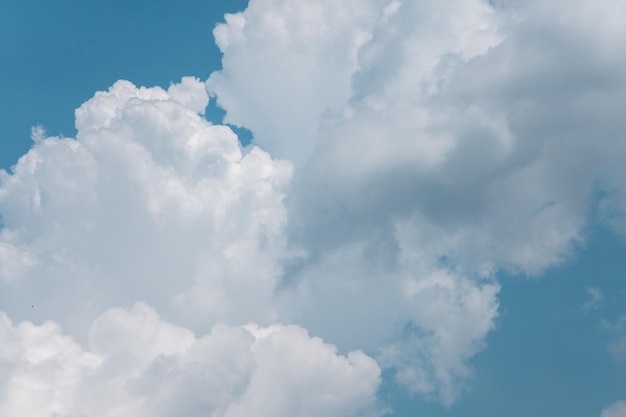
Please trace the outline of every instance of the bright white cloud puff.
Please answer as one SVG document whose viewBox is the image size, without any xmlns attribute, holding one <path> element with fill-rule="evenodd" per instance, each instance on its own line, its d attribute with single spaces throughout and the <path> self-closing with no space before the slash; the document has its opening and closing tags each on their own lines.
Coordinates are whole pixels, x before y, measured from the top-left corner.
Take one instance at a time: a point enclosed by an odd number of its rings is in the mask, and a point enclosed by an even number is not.
<svg viewBox="0 0 626 417">
<path fill-rule="evenodd" d="M 336 349 L 317 338 L 311 338 L 305 330 L 296 326 L 247 327 L 231 327 L 224 324 L 216 325 L 206 336 L 196 337 L 190 330 L 162 321 L 155 311 L 143 303 L 137 303 L 130 310 L 115 308 L 107 311 L 94 322 L 89 332 L 89 351 L 85 351 L 54 322 L 47 322 L 38 327 L 27 321 L 15 326 L 4 314 L 0 318 L 0 334 L 3 342 L 0 355 L 3 364 L 0 411 L 4 415 L 83 415 L 96 417 L 133 416 L 216 416 L 235 417 L 253 414 L 265 416 L 321 415 L 338 416 L 361 415 L 380 416 L 375 396 L 380 378 L 380 370 L 375 361 L 359 351 L 350 352 L 347 356 L 337 355 Z"/>
<path fill-rule="evenodd" d="M 3 224 L 0 239 L 2 243 L 2 280 L 8 282 L 21 281 L 24 286 L 50 285 L 52 293 L 23 304 L 35 304 L 43 311 L 84 311 L 85 325 L 112 303 L 131 303 L 138 299 L 163 303 L 194 284 L 208 286 L 215 292 L 240 291 L 253 304 L 272 294 L 272 273 L 277 255 L 285 253 L 281 230 L 287 218 L 282 203 L 284 186 L 289 182 L 291 167 L 288 162 L 273 161 L 269 155 L 256 147 L 243 156 L 235 134 L 226 126 L 214 126 L 198 115 L 198 103 L 207 103 L 203 83 L 186 78 L 182 84 L 170 87 L 171 94 L 159 88 L 138 88 L 126 81 L 117 82 L 108 92 L 100 92 L 76 111 L 77 139 L 43 138 L 38 131 L 35 146 L 15 166 L 12 174 L 2 173 L 0 196 Z M 228 298 L 221 298 L 222 309 L 214 306 L 214 321 L 235 313 Z M 65 301 L 69 287 L 77 296 Z M 8 305 L 23 301 L 7 296 Z M 251 281 L 256 282 L 257 290 L 249 294 Z M 215 270 L 209 277 L 200 266 Z M 55 299 L 63 305 L 52 308 Z"/>
</svg>

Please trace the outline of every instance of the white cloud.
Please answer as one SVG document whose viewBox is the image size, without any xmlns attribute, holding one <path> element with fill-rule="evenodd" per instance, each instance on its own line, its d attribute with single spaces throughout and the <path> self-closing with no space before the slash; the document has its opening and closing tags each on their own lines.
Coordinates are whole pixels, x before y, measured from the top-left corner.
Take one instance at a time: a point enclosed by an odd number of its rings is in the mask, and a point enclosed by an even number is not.
<svg viewBox="0 0 626 417">
<path fill-rule="evenodd" d="M 369 37 L 368 31 L 379 14 L 377 6 L 384 2 L 375 0 L 317 1 L 252 0 L 244 12 L 226 15 L 226 23 L 220 24 L 214 30 L 217 45 L 223 53 L 222 70 L 212 74 L 207 83 L 211 93 L 217 95 L 218 104 L 227 111 L 226 122 L 252 129 L 256 142 L 265 149 L 271 149 L 272 154 L 299 162 L 309 154 L 314 144 L 313 137 L 322 113 L 343 104 L 351 96 L 350 77 L 357 68 L 357 50 Z"/>
<path fill-rule="evenodd" d="M 89 333 L 89 351 L 85 351 L 51 321 L 38 326 L 26 321 L 14 326 L 4 314 L 0 318 L 0 332 L 3 342 L 0 348 L 0 360 L 3 370 L 0 383 L 0 414 L 5 415 L 36 416 L 53 415 L 84 415 L 92 417 L 137 416 L 215 416 L 236 417 L 253 413 L 264 416 L 324 415 L 335 416 L 380 416 L 375 394 L 380 380 L 380 370 L 375 361 L 359 351 L 350 352 L 347 356 L 337 355 L 336 349 L 318 338 L 310 338 L 306 331 L 296 326 L 274 325 L 266 329 L 252 324 L 246 328 L 218 324 L 206 335 L 198 338 L 190 331 L 161 320 L 155 311 L 143 303 L 137 303 L 130 310 L 115 308 L 106 312 L 95 321 Z"/>
<path fill-rule="evenodd" d="M 583 243 L 587 214 L 599 186 L 613 191 L 605 198 L 609 220 L 617 224 L 624 207 L 619 198 L 626 184 L 623 172 L 623 119 L 618 112 L 624 105 L 623 75 L 626 65 L 620 44 L 626 13 L 621 2 L 501 2 L 460 0 L 451 2 L 416 1 L 363 3 L 368 15 L 358 14 L 338 31 L 330 47 L 324 31 L 310 35 L 304 28 L 320 26 L 319 18 L 350 9 L 354 3 L 251 1 L 249 9 L 215 30 L 224 55 L 224 70 L 213 74 L 207 84 L 227 113 L 227 119 L 247 127 L 268 151 L 296 158 L 296 170 L 288 199 L 290 243 L 302 249 L 300 257 L 286 262 L 283 286 L 296 288 L 312 300 L 325 299 L 329 316 L 364 317 L 389 329 L 405 319 L 426 333 L 430 324 L 419 309 L 452 312 L 462 308 L 466 292 L 484 293 L 477 315 L 462 325 L 476 331 L 445 342 L 465 347 L 444 371 L 436 370 L 432 353 L 409 381 L 413 391 L 434 392 L 449 403 L 457 390 L 452 386 L 466 375 L 467 358 L 479 351 L 495 317 L 497 285 L 486 279 L 501 270 L 535 276 L 569 259 L 577 246 Z M 452 286 L 449 306 L 428 301 L 414 309 L 407 306 L 383 309 L 381 319 L 354 306 L 357 293 L 376 305 L 386 297 L 398 301 L 403 276 L 420 283 L 446 273 L 467 285 Z M 322 312 L 298 319 L 341 340 L 339 325 L 318 325 Z M 387 330 L 366 335 L 354 330 L 352 337 L 372 346 L 393 338 Z M 343 50 L 343 69 L 324 79 L 337 50 Z M 342 94 L 326 95 L 324 89 L 312 99 L 310 89 L 320 82 Z M 414 344 L 415 358 L 429 349 L 426 343 Z M 316 56 L 320 50 L 327 59 L 309 59 L 303 66 L 301 56 Z M 365 42 L 354 44 L 354 29 Z M 395 349 L 404 353 L 407 364 L 410 349 Z M 438 332 L 452 324 L 439 322 Z M 412 253 L 413 261 L 405 262 L 405 253 Z M 295 146 L 304 153 L 286 150 Z"/>
<path fill-rule="evenodd" d="M 210 124 L 200 116 L 209 100 L 204 84 L 190 77 L 167 88 L 140 88 L 121 80 L 76 110 L 77 139 L 47 137 L 41 129 L 34 132 L 35 144 L 10 173 L 0 172 L 0 275 L 2 304 L 16 320 L 53 318 L 80 342 L 91 327 L 90 350 L 85 353 L 72 340 L 58 336 L 84 365 L 67 364 L 82 378 L 97 368 L 109 394 L 110 416 L 147 413 L 198 412 L 185 404 L 222 411 L 225 416 L 245 415 L 271 395 L 276 401 L 266 415 L 302 415 L 301 406 L 321 415 L 362 414 L 354 404 L 372 405 L 379 366 L 363 354 L 336 355 L 360 348 L 373 355 L 411 391 L 451 404 L 471 374 L 470 359 L 481 350 L 497 315 L 498 271 L 506 270 L 535 276 L 567 259 L 582 238 L 590 201 L 599 187 L 606 192 L 600 207 L 606 221 L 620 228 L 626 179 L 623 173 L 623 75 L 626 65 L 621 49 L 626 12 L 619 2 L 495 2 L 495 6 L 479 0 L 429 1 L 309 1 L 251 0 L 248 8 L 215 28 L 216 41 L 224 54 L 222 70 L 213 74 L 205 85 L 227 112 L 227 122 L 250 128 L 259 147 L 243 153 L 231 129 Z M 114 309 L 94 321 L 110 305 L 129 305 L 144 299 L 175 325 L 162 322 L 154 311 L 140 304 L 132 310 Z M 324 399 L 299 396 L 305 388 L 285 370 L 297 369 Z M 84 412 L 101 399 L 99 393 L 83 394 L 79 407 L 61 401 L 59 407 Z M 197 366 L 221 375 L 237 369 L 223 391 Z M 223 346 L 239 346 L 237 363 L 219 359 Z M 251 320 L 265 327 L 277 322 L 300 325 L 242 329 Z M 338 350 L 308 337 L 304 328 L 336 345 Z M 216 394 L 208 397 L 181 388 L 187 384 Z M 206 344 L 192 334 L 213 330 Z M 271 155 L 293 159 L 295 172 L 289 162 L 272 159 Z M 265 365 L 251 366 L 261 356 Z"/>
<path fill-rule="evenodd" d="M 338 357 L 334 346 L 326 344 L 319 338 L 310 338 L 305 330 L 297 326 L 273 326 L 265 329 L 255 326 L 249 327 L 256 338 L 253 350 L 259 364 L 248 389 L 240 402 L 229 410 L 229 416 L 238 417 L 253 414 L 263 416 L 288 415 L 326 415 L 330 416 L 375 415 L 379 413 L 375 403 L 375 395 L 380 377 L 380 370 L 375 361 L 360 351 L 353 351 L 344 356 Z M 276 404 L 268 403 L 268 398 L 276 398 Z"/>
<path fill-rule="evenodd" d="M 21 415 L 26 416 L 49 415 L 62 412 L 77 399 L 74 394 L 74 390 L 81 380 L 94 371 L 101 363 L 101 357 L 84 351 L 70 337 L 63 335 L 60 326 L 53 322 L 46 322 L 38 326 L 26 321 L 14 326 L 5 313 L 0 313 L 0 362 L 2 369 L 0 380 L 0 415 Z"/>
<path fill-rule="evenodd" d="M 465 277 L 459 276 L 450 271 L 440 270 L 427 277 L 416 279 L 412 277 L 406 281 L 407 295 L 413 306 L 412 316 L 399 340 L 395 341 L 383 350 L 380 358 L 381 364 L 395 368 L 397 381 L 414 393 L 418 393 L 437 398 L 445 405 L 450 405 L 457 399 L 460 389 L 472 374 L 468 364 L 469 359 L 485 347 L 484 340 L 488 332 L 494 328 L 493 321 L 497 314 L 498 305 L 496 298 L 499 288 L 496 284 L 486 283 L 478 285 Z"/>
<path fill-rule="evenodd" d="M 476 351 L 495 317 L 497 285 L 462 278 L 446 291 L 446 300 L 424 298 L 416 308 L 415 293 L 406 296 L 406 281 L 422 282 L 438 271 L 436 265 L 418 266 L 403 264 L 399 270 L 386 271 L 377 264 L 375 276 L 361 260 L 372 247 L 359 243 L 347 258 L 330 258 L 301 277 L 305 284 L 290 286 L 280 279 L 285 259 L 297 259 L 298 248 L 287 248 L 287 210 L 282 204 L 292 168 L 288 162 L 276 161 L 256 147 L 244 156 L 233 133 L 225 126 L 213 126 L 197 115 L 206 98 L 202 84 L 189 78 L 165 91 L 159 88 L 139 88 L 122 80 L 105 92 L 100 92 L 76 111 L 77 139 L 50 138 L 38 130 L 34 146 L 17 164 L 12 174 L 2 173 L 0 201 L 4 225 L 0 237 L 6 249 L 22 256 L 20 264 L 7 264 L 4 279 L 13 283 L 0 296 L 15 320 L 54 319 L 82 343 L 93 320 L 110 305 L 129 305 L 138 299 L 154 304 L 165 317 L 203 333 L 221 320 L 235 325 L 254 320 L 265 325 L 277 322 L 298 323 L 338 345 L 342 353 L 361 348 L 374 353 L 394 344 L 406 322 L 436 332 L 424 354 L 428 382 L 434 387 L 427 392 L 436 397 L 439 384 L 446 384 L 445 401 L 451 401 L 455 377 L 467 374 L 465 361 Z M 451 339 L 440 335 L 451 334 L 458 322 L 420 317 L 428 310 L 438 310 L 440 319 L 448 309 L 461 309 L 473 292 L 484 294 L 484 315 L 473 330 Z M 405 356 L 387 360 L 388 366 L 404 366 L 413 354 L 403 341 Z M 445 351 L 446 364 L 432 365 L 429 358 L 434 349 Z M 132 356 L 109 360 L 110 366 L 120 366 L 138 359 Z M 109 340 L 133 340 L 133 334 L 122 332 Z M 467 352 L 448 350 L 453 345 L 469 347 Z M 371 302 L 383 307 L 384 313 L 370 308 Z M 384 292 L 379 288 L 387 281 L 393 284 Z M 471 314 L 464 325 L 474 327 Z"/>
<path fill-rule="evenodd" d="M 385 246 L 390 243 L 384 241 L 370 242 L 362 241 L 337 248 L 295 273 L 286 285 L 292 287 L 301 300 L 295 320 L 316 334 L 323 335 L 343 349 L 358 347 L 375 353 L 382 367 L 394 370 L 396 381 L 413 393 L 421 394 L 449 405 L 455 401 L 472 372 L 469 363 L 470 358 L 485 347 L 485 337 L 494 327 L 494 321 L 498 313 L 497 297 L 499 286 L 488 270 L 481 276 L 466 276 L 452 266 L 438 265 L 429 254 L 421 253 L 430 249 L 415 239 L 415 233 L 403 224 L 398 224 L 392 245 L 397 245 L 398 255 Z"/>
<path fill-rule="evenodd" d="M 626 417 L 626 401 L 619 401 L 615 403 L 603 410 L 600 417 Z"/>
<path fill-rule="evenodd" d="M 184 79 L 181 85 L 172 85 L 168 92 L 159 88 L 137 88 L 127 81 L 119 81 L 107 92 L 100 92 L 76 111 L 77 139 L 39 137 L 33 147 L 16 165 L 12 174 L 0 172 L 0 210 L 3 222 L 0 256 L 12 260 L 2 264 L 2 281 L 16 282 L 13 293 L 5 292 L 5 305 L 16 306 L 15 315 L 25 306 L 29 307 L 20 317 L 54 318 L 71 327 L 71 321 L 82 322 L 82 330 L 100 312 L 112 304 L 129 304 L 139 299 L 153 302 L 163 308 L 176 293 L 183 293 L 194 285 L 209 287 L 214 291 L 223 291 L 225 296 L 219 301 L 230 308 L 213 308 L 197 319 L 210 327 L 216 320 L 229 319 L 246 322 L 255 305 L 267 306 L 266 299 L 272 296 L 275 258 L 285 252 L 282 229 L 287 217 L 282 203 L 284 186 L 289 182 L 291 168 L 289 162 L 275 161 L 266 153 L 255 147 L 243 156 L 235 135 L 227 127 L 211 125 L 197 114 L 207 98 L 203 83 L 193 79 Z M 249 301 L 249 309 L 235 308 L 229 297 Z M 190 311 L 194 308 L 194 300 L 186 299 Z"/>
<path fill-rule="evenodd" d="M 334 2 L 325 0 L 313 1 L 253 0 L 244 12 L 226 16 L 226 23 L 218 25 L 214 32 L 217 43 L 223 53 L 223 69 L 213 73 L 207 82 L 210 91 L 217 96 L 218 104 L 228 112 L 225 121 L 252 129 L 256 142 L 276 155 L 289 158 L 297 163 L 304 162 L 315 144 L 314 135 L 325 116 L 337 112 L 356 96 L 375 106 L 386 106 L 385 101 L 410 98 L 415 89 L 421 89 L 423 83 L 433 83 L 432 74 L 442 57 L 453 52 L 470 59 L 498 41 L 490 7 L 478 0 L 458 0 L 444 4 L 431 1 L 392 1 L 378 0 Z"/>
<path fill-rule="evenodd" d="M 585 302 L 582 307 L 586 311 L 597 309 L 600 305 L 604 298 L 603 293 L 600 288 L 594 287 L 586 287 L 585 289 L 588 294 L 590 299 Z"/>
</svg>

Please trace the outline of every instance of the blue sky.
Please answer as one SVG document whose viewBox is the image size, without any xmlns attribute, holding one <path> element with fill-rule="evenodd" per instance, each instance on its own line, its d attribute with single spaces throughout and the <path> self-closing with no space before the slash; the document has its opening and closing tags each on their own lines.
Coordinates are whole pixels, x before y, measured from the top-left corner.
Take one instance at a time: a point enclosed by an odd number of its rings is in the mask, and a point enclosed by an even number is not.
<svg viewBox="0 0 626 417">
<path fill-rule="evenodd" d="M 30 126 L 41 124 L 53 134 L 75 135 L 73 110 L 92 96 L 95 91 L 103 90 L 119 79 L 129 79 L 141 86 L 167 85 L 187 74 L 207 79 L 212 71 L 219 69 L 220 53 L 212 38 L 212 30 L 215 23 L 222 20 L 224 13 L 242 10 L 247 2 L 234 0 L 219 4 L 209 1 L 188 1 L 183 8 L 169 1 L 152 5 L 117 1 L 84 3 L 65 1 L 18 2 L 8 1 L 1 4 L 2 80 L 2 126 L 6 128 L 1 163 L 3 167 L 8 167 L 30 148 Z"/>
<path fill-rule="evenodd" d="M 89 416 L 308 416 L 517 416 L 626 417 L 626 243 L 626 144 L 621 110 L 626 102 L 625 6 L 613 0 L 565 2 L 454 0 L 446 4 L 424 0 L 349 0 L 342 2 L 280 0 L 156 2 L 8 1 L 0 3 L 0 208 L 0 396 L 0 415 Z"/>
</svg>

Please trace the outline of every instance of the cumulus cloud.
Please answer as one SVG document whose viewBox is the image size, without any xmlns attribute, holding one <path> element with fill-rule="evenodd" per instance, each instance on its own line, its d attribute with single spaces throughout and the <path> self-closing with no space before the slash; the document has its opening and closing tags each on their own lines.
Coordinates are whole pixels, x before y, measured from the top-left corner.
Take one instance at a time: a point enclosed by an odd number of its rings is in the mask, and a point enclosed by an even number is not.
<svg viewBox="0 0 626 417">
<path fill-rule="evenodd" d="M 626 179 L 623 173 L 624 90 L 625 56 L 622 52 L 626 9 L 618 2 L 487 2 L 479 0 L 331 1 L 251 0 L 246 11 L 231 15 L 213 31 L 223 55 L 223 67 L 204 83 L 188 77 L 166 89 L 138 87 L 122 80 L 76 109 L 76 139 L 48 137 L 42 129 L 33 130 L 34 147 L 8 172 L 0 171 L 0 299 L 15 321 L 53 319 L 79 342 L 64 336 L 56 324 L 12 326 L 5 316 L 6 329 L 32 328 L 65 345 L 76 384 L 70 377 L 66 393 L 50 392 L 60 401 L 57 413 L 96 413 L 101 391 L 81 392 L 91 377 L 100 382 L 112 416 L 220 410 L 217 415 L 246 416 L 269 396 L 276 401 L 262 411 L 269 415 L 361 415 L 378 412 L 373 400 L 382 367 L 391 369 L 396 381 L 412 391 L 451 405 L 471 375 L 470 358 L 484 348 L 498 312 L 498 274 L 503 271 L 536 276 L 567 259 L 583 239 L 589 205 L 597 203 L 602 219 L 620 232 Z M 251 128 L 257 146 L 243 151 L 232 131 L 202 118 L 210 93 L 226 111 L 226 122 Z M 155 306 L 168 323 L 143 304 L 101 312 L 112 306 L 128 306 L 139 299 Z M 218 387 L 213 375 L 222 375 L 228 382 Z M 184 386 L 203 387 L 206 397 Z M 311 377 L 300 381 L 290 368 Z M 305 329 L 338 347 L 308 336 Z"/>
<path fill-rule="evenodd" d="M 469 374 L 466 361 L 479 350 L 497 312 L 497 285 L 488 274 L 475 281 L 451 269 L 409 258 L 417 248 L 406 233 L 410 226 L 397 223 L 395 244 L 408 255 L 397 266 L 389 265 L 367 240 L 339 250 L 301 275 L 295 286 L 284 280 L 290 262 L 297 264 L 305 252 L 300 246 L 289 246 L 288 213 L 284 203 L 291 174 L 291 163 L 274 159 L 256 147 L 243 154 L 235 135 L 226 127 L 213 125 L 199 116 L 208 99 L 202 83 L 187 77 L 167 89 L 138 87 L 121 80 L 105 92 L 99 92 L 76 111 L 77 139 L 48 137 L 41 128 L 33 131 L 34 146 L 9 173 L 3 171 L 0 192 L 3 226 L 0 236 L 8 262 L 4 263 L 2 300 L 16 320 L 55 320 L 80 342 L 86 343 L 85 335 L 93 320 L 110 305 L 129 305 L 140 299 L 155 305 L 164 316 L 202 334 L 221 321 L 239 325 L 253 320 L 267 326 L 275 322 L 298 323 L 337 345 L 342 353 L 360 348 L 384 358 L 385 367 L 406 367 L 414 353 L 401 338 L 417 339 L 403 330 L 405 326 L 425 329 L 426 340 L 419 349 L 421 362 L 411 363 L 415 369 L 424 367 L 421 384 L 429 388 L 415 390 L 451 402 L 457 392 L 455 381 Z M 485 315 L 474 323 L 475 314 L 465 314 L 476 308 Z M 111 341 L 132 338 L 130 332 L 111 337 Z M 448 310 L 460 312 L 456 319 L 445 319 Z M 366 253 L 373 254 L 373 263 L 362 263 Z M 472 299 L 483 299 L 484 305 L 471 307 Z M 432 276 L 449 278 L 431 284 Z M 372 304 L 381 306 L 379 315 Z"/>
<path fill-rule="evenodd" d="M 54 322 L 47 322 L 39 326 L 26 322 L 14 325 L 4 313 L 0 318 L 2 380 L 0 386 L 0 412 L 4 415 L 45 416 L 53 415 L 118 416 L 219 416 L 234 417 L 254 414 L 272 416 L 314 415 L 345 416 L 376 416 L 381 414 L 375 396 L 380 378 L 380 369 L 374 360 L 359 351 L 350 352 L 347 356 L 338 355 L 335 348 L 318 338 L 312 338 L 301 327 L 276 325 L 265 328 L 254 325 L 238 328 L 219 323 L 205 336 L 197 337 L 189 330 L 163 321 L 153 309 L 142 303 L 137 303 L 130 309 L 114 308 L 107 311 L 94 322 L 89 332 L 89 350 L 85 351 Z"/>
<path fill-rule="evenodd" d="M 342 105 L 351 95 L 350 78 L 357 67 L 357 51 L 369 36 L 368 29 L 377 17 L 379 1 L 350 0 L 341 2 L 325 1 L 309 1 L 255 0 L 241 13 L 226 15 L 226 22 L 216 26 L 214 33 L 217 45 L 223 53 L 222 70 L 212 74 L 207 83 L 210 92 L 216 95 L 218 104 L 227 111 L 225 122 L 249 128 L 254 132 L 255 142 L 264 148 L 271 149 L 274 155 L 300 161 L 310 152 L 314 144 L 313 137 L 322 114 L 329 108 Z"/>
<path fill-rule="evenodd" d="M 15 306 L 18 313 L 25 306 L 37 305 L 37 309 L 26 314 L 45 314 L 47 318 L 85 320 L 83 327 L 110 305 L 145 300 L 163 307 L 178 293 L 180 304 L 192 311 L 196 306 L 205 310 L 202 318 L 209 326 L 221 319 L 245 320 L 237 315 L 246 308 L 235 307 L 232 298 L 237 292 L 249 306 L 268 305 L 262 300 L 273 295 L 272 274 L 275 254 L 285 252 L 281 231 L 286 220 L 282 191 L 290 177 L 291 167 L 288 162 L 274 160 L 266 153 L 255 147 L 244 155 L 233 132 L 225 126 L 214 126 L 199 116 L 208 99 L 203 83 L 190 77 L 166 90 L 159 88 L 138 88 L 126 81 L 119 81 L 106 92 L 99 92 L 76 111 L 77 139 L 46 137 L 41 131 L 35 132 L 35 145 L 16 163 L 12 173 L 0 172 L 0 209 L 4 223 L 0 233 L 3 281 L 13 283 L 3 295 L 4 305 Z M 194 285 L 209 289 L 216 301 L 196 300 L 184 293 Z M 79 317 L 68 311 L 83 311 Z"/>
<path fill-rule="evenodd" d="M 226 119 L 251 128 L 255 139 L 267 149 L 295 158 L 296 169 L 287 201 L 289 216 L 288 236 L 291 246 L 302 248 L 298 257 L 287 259 L 281 285 L 321 298 L 339 275 L 346 289 L 325 299 L 333 317 L 347 313 L 348 318 L 362 314 L 374 323 L 384 320 L 343 304 L 346 298 L 367 294 L 374 305 L 385 296 L 362 289 L 370 285 L 393 299 L 399 299 L 401 283 L 413 280 L 420 289 L 435 276 L 457 277 L 450 280 L 468 285 L 450 285 L 450 305 L 429 300 L 415 308 L 382 309 L 387 323 L 410 322 L 422 335 L 430 333 L 424 310 L 462 311 L 466 295 L 473 292 L 484 294 L 478 315 L 463 324 L 475 330 L 463 341 L 461 337 L 443 342 L 431 351 L 447 351 L 443 344 L 466 346 L 454 359 L 438 360 L 426 352 L 424 337 L 406 337 L 401 348 L 393 341 L 382 352 L 419 352 L 402 359 L 404 369 L 415 367 L 411 377 L 398 375 L 413 391 L 436 392 L 449 404 L 455 391 L 447 381 L 457 381 L 467 374 L 466 359 L 480 349 L 497 313 L 495 276 L 501 271 L 537 276 L 569 259 L 576 248 L 583 244 L 590 204 L 597 204 L 604 220 L 619 232 L 623 211 L 623 120 L 618 111 L 624 107 L 624 56 L 622 42 L 626 11 L 620 2 L 492 2 L 461 0 L 451 2 L 403 1 L 349 3 L 252 1 L 248 10 L 233 16 L 215 32 L 224 54 L 224 68 L 210 77 L 207 85 L 227 114 Z M 344 66 L 322 82 L 343 94 L 326 95 L 324 88 L 311 100 L 310 89 L 330 67 L 324 59 L 310 59 L 302 66 L 301 55 L 312 56 L 323 49 L 329 57 L 341 50 Z M 307 22 L 322 28 L 337 21 L 329 18 L 320 24 L 318 16 L 356 16 L 336 34 L 334 45 L 329 46 L 323 30 L 304 37 Z M 262 85 L 265 90 L 250 89 L 253 103 L 267 102 L 268 108 L 239 106 L 250 97 L 234 86 Z M 378 331 L 377 343 L 403 331 Z M 300 319 L 315 329 L 317 317 L 311 316 Z M 299 155 L 284 149 L 303 142 Z M 253 39 L 273 39 L 258 46 Z M 269 116 L 270 109 L 290 109 Z M 293 133 L 292 120 L 303 129 Z M 445 363 L 445 372 L 437 369 L 436 362 Z M 452 324 L 439 322 L 440 329 Z M 362 5 L 367 15 L 356 10 Z"/>
<path fill-rule="evenodd" d="M 546 268 L 567 258 L 572 246 L 581 240 L 589 196 L 605 183 L 622 190 L 619 159 L 624 150 L 618 138 L 622 127 L 616 109 L 620 109 L 623 61 L 620 46 L 624 9 L 619 3 L 608 1 L 601 7 L 586 1 L 572 8 L 561 2 L 532 2 L 520 8 L 510 2 L 490 4 L 481 1 L 461 0 L 443 5 L 430 1 L 367 2 L 365 9 L 373 8 L 375 17 L 363 20 L 350 3 L 335 6 L 323 1 L 306 6 L 299 3 L 251 1 L 250 8 L 216 29 L 216 38 L 224 39 L 224 69 L 212 75 L 208 84 L 219 101 L 246 100 L 247 96 L 229 88 L 218 92 L 213 85 L 227 85 L 230 79 L 272 87 L 272 94 L 263 94 L 279 108 L 291 108 L 315 118 L 310 121 L 318 131 L 313 156 L 301 171 L 294 189 L 307 190 L 293 199 L 302 206 L 307 236 L 322 228 L 339 235 L 356 220 L 371 224 L 385 216 L 417 211 L 441 230 L 439 235 L 463 232 L 468 240 L 482 242 L 467 259 L 476 258 L 529 274 L 541 274 Z M 315 25 L 323 10 L 331 16 L 345 9 L 366 40 L 352 49 L 344 48 L 343 56 L 356 56 L 356 63 L 329 85 L 339 82 L 350 95 L 313 104 L 298 99 L 309 86 L 283 67 L 297 62 L 293 49 L 306 52 L 323 49 L 326 41 L 316 36 L 300 36 L 305 24 L 294 27 L 277 24 L 310 16 L 309 6 L 317 12 L 307 22 Z M 277 143 L 264 142 L 265 133 L 254 122 L 259 113 L 240 106 L 223 104 L 226 111 L 251 130 L 271 153 L 299 140 L 297 135 L 282 135 L 278 130 L 272 135 Z M 265 42 L 273 53 L 251 47 L 254 38 L 278 37 L 278 33 L 290 42 Z M 274 80 L 288 80 L 295 85 L 268 81 L 266 72 L 253 70 L 250 61 L 268 63 Z M 321 73 L 329 67 L 325 60 L 317 60 L 295 73 Z M 336 36 L 338 46 L 351 36 L 339 30 Z M 290 123 L 290 119 L 271 121 L 276 130 Z M 346 212 L 345 218 L 328 214 L 312 216 L 322 211 Z M 620 193 L 611 193 L 616 208 Z M 599 97 L 610 99 L 610 104 L 598 102 Z M 560 15 L 558 25 L 552 18 Z"/>
</svg>

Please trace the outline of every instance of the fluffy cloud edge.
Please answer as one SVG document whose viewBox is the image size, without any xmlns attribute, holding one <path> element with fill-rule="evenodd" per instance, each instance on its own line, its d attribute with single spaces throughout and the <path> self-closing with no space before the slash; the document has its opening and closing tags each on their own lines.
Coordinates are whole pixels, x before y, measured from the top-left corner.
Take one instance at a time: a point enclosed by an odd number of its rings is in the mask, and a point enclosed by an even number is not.
<svg viewBox="0 0 626 417">
<path fill-rule="evenodd" d="M 166 416 L 183 413 L 190 416 L 217 415 L 228 417 L 246 416 L 253 412 L 262 416 L 324 415 L 340 417 L 351 416 L 380 416 L 383 412 L 375 398 L 382 375 L 376 361 L 359 351 L 353 351 L 344 356 L 337 354 L 336 348 L 315 337 L 311 337 L 301 327 L 276 324 L 265 328 L 251 323 L 246 326 L 230 326 L 218 323 L 206 336 L 197 337 L 189 330 L 161 320 L 155 310 L 143 303 L 135 303 L 131 309 L 112 308 L 102 314 L 93 324 L 89 334 L 89 349 L 85 350 L 63 331 L 58 324 L 50 321 L 37 325 L 27 321 L 14 325 L 5 313 L 0 313 L 0 333 L 3 342 L 0 348 L 0 361 L 3 371 L 0 380 L 0 412 L 4 415 L 86 415 L 90 417 L 137 416 Z"/>
</svg>

